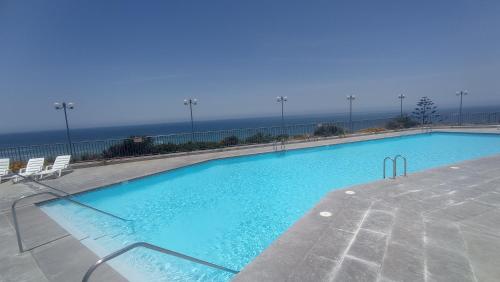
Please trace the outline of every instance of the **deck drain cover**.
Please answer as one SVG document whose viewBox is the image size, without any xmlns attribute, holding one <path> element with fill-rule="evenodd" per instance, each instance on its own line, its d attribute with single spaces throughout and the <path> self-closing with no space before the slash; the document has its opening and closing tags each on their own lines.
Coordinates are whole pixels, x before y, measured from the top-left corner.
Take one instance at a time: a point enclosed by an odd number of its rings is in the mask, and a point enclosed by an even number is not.
<svg viewBox="0 0 500 282">
<path fill-rule="evenodd" d="M 320 215 L 320 216 L 324 217 L 328 217 L 332 216 L 332 213 L 327 211 L 324 211 L 319 213 Z"/>
<path fill-rule="evenodd" d="M 460 169 L 460 167 L 456 166 L 452 166 L 449 168 L 454 169 Z"/>
<path fill-rule="evenodd" d="M 356 193 L 353 191 L 349 190 L 344 192 L 347 193 L 345 194 L 352 195 Z"/>
</svg>

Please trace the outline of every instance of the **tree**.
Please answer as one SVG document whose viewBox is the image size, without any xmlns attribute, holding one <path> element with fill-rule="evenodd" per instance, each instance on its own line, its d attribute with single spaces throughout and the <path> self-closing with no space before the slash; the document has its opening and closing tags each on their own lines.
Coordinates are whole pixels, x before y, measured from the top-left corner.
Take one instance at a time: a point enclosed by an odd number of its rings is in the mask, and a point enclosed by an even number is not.
<svg viewBox="0 0 500 282">
<path fill-rule="evenodd" d="M 425 96 L 421 98 L 417 104 L 417 106 L 413 112 L 413 116 L 422 124 L 420 125 L 428 124 L 432 124 L 433 120 L 434 120 L 440 116 L 437 112 L 437 107 L 431 99 L 426 96 Z"/>
</svg>

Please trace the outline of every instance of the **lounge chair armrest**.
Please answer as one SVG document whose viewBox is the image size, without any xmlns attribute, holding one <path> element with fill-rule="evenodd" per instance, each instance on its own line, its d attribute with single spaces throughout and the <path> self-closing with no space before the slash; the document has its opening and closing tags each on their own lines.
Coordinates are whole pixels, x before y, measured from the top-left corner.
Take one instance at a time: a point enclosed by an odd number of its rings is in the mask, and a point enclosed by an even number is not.
<svg viewBox="0 0 500 282">
<path fill-rule="evenodd" d="M 45 167 L 45 170 L 51 170 L 53 166 L 54 165 L 49 165 Z"/>
</svg>

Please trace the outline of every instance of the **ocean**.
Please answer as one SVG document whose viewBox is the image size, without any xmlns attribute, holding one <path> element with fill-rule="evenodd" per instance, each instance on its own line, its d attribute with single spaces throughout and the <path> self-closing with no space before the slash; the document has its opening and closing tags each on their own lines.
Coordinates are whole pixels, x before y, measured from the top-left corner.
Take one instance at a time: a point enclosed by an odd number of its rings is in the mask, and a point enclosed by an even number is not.
<svg viewBox="0 0 500 282">
<path fill-rule="evenodd" d="M 73 142 L 95 140 L 117 139 L 126 138 L 132 136 L 144 136 L 163 135 L 175 133 L 190 132 L 191 128 L 190 121 L 182 122 L 154 124 L 90 128 L 82 128 L 70 129 L 71 137 Z M 0 148 L 4 148 L 20 146 L 46 144 L 63 143 L 67 142 L 65 127 L 59 130 L 4 134 L 0 134 Z M 275 116 L 273 117 L 246 118 L 236 119 L 195 121 L 195 131 L 200 132 L 233 129 L 281 126 L 281 116 Z M 294 116 L 285 116 L 285 123 L 290 125 L 293 124 L 302 124 L 339 121 L 345 121 L 349 118 L 347 113 L 339 114 L 322 114 Z M 391 118 L 399 115 L 399 112 L 383 112 L 363 113 L 353 112 L 353 120 L 369 120 Z M 464 108 L 464 112 L 500 112 L 500 106 L 488 107 Z M 441 110 L 442 114 L 456 112 L 456 108 L 455 109 Z"/>
</svg>

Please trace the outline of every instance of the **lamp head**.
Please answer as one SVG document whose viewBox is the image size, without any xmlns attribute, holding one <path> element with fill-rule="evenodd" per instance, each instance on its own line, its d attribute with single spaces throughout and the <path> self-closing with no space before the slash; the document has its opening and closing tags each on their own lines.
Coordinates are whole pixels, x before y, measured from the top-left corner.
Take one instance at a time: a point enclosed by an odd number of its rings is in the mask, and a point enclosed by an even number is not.
<svg viewBox="0 0 500 282">
<path fill-rule="evenodd" d="M 197 99 L 193 99 L 191 100 L 193 105 L 197 105 L 198 100 Z"/>
<path fill-rule="evenodd" d="M 74 109 L 74 105 L 75 107 L 74 103 L 69 103 L 65 106 L 69 109 Z"/>
<path fill-rule="evenodd" d="M 188 105 L 189 103 L 187 99 L 184 99 L 184 105 Z"/>
<path fill-rule="evenodd" d="M 59 103 L 54 103 L 54 108 L 57 110 L 61 109 L 64 107 Z"/>
</svg>

